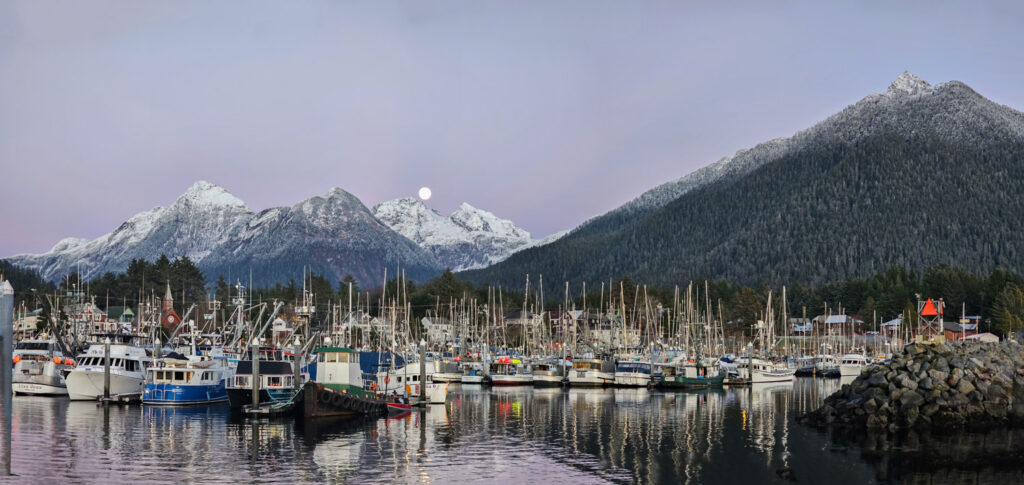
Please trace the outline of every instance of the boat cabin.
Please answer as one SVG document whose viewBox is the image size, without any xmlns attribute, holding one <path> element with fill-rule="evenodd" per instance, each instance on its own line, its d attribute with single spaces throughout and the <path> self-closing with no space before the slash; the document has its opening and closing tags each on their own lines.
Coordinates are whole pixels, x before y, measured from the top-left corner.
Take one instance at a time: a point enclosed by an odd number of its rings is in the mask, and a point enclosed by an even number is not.
<svg viewBox="0 0 1024 485">
<path fill-rule="evenodd" d="M 215 385 L 219 383 L 219 373 L 213 370 L 162 368 L 150 368 L 148 372 L 147 382 L 152 384 L 193 385 Z"/>
<path fill-rule="evenodd" d="M 653 365 L 651 362 L 637 361 L 620 361 L 616 367 L 616 373 L 626 373 L 651 374 L 653 369 Z"/>
<path fill-rule="evenodd" d="M 363 389 L 366 385 L 360 365 L 360 353 L 353 349 L 341 347 L 321 347 L 316 350 L 316 374 L 318 382 L 323 385 L 340 391 L 348 389 Z"/>
</svg>

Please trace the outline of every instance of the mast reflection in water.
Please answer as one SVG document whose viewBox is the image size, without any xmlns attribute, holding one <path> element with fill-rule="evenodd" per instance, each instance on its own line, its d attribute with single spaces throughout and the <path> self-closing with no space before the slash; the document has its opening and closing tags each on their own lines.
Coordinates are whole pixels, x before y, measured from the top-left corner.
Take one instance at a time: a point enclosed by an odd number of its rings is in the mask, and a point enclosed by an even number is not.
<svg viewBox="0 0 1024 485">
<path fill-rule="evenodd" d="M 814 408 L 841 384 L 837 381 L 798 379 L 795 383 L 756 385 L 752 388 L 669 393 L 639 389 L 560 389 L 451 387 L 447 405 L 376 421 L 259 422 L 233 417 L 226 406 L 182 408 L 114 406 L 106 409 L 93 403 L 18 396 L 14 401 L 14 472 L 37 481 L 204 482 L 501 483 L 515 481 L 531 483 L 813 483 L 868 483 L 880 480 L 942 482 L 943 477 L 1020 478 L 1021 462 L 1005 460 L 989 468 L 929 459 L 928 442 L 946 448 L 948 441 L 911 436 L 896 444 L 867 440 L 843 441 L 797 424 L 795 417 Z M 995 434 L 973 435 L 986 452 L 1015 456 L 1013 445 L 1024 440 L 1003 429 Z"/>
</svg>

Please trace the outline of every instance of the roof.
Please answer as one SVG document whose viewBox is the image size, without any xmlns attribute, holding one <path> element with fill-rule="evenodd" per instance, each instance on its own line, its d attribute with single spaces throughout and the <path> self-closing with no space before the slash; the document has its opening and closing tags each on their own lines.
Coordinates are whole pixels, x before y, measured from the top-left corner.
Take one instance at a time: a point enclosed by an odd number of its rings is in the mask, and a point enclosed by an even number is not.
<svg viewBox="0 0 1024 485">
<path fill-rule="evenodd" d="M 998 336 L 988 332 L 977 334 L 964 337 L 965 340 L 977 340 L 983 342 L 998 342 L 999 340 Z"/>
<path fill-rule="evenodd" d="M 902 319 L 903 318 L 899 317 L 892 320 L 885 322 L 884 322 L 880 325 L 883 327 L 891 327 L 900 326 L 902 322 Z"/>
</svg>

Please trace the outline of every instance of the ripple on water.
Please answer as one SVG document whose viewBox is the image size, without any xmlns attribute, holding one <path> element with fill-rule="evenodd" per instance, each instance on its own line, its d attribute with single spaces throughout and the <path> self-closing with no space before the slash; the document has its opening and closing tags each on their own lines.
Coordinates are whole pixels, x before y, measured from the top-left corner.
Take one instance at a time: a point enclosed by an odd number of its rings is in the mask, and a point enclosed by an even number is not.
<svg viewBox="0 0 1024 485">
<path fill-rule="evenodd" d="M 18 396 L 14 400 L 14 472 L 35 482 L 223 483 L 227 481 L 250 483 L 559 483 L 789 483 L 779 477 L 794 477 L 801 483 L 866 483 L 881 477 L 915 476 L 919 471 L 889 456 L 884 463 L 864 461 L 858 444 L 848 444 L 845 453 L 832 453 L 828 436 L 795 424 L 795 416 L 812 408 L 839 385 L 833 381 L 801 381 L 782 387 L 671 393 L 633 389 L 497 389 L 451 386 L 448 404 L 394 419 L 302 422 L 286 421 L 255 423 L 233 417 L 225 406 L 191 408 L 119 407 L 104 408 L 92 403 Z"/>
</svg>

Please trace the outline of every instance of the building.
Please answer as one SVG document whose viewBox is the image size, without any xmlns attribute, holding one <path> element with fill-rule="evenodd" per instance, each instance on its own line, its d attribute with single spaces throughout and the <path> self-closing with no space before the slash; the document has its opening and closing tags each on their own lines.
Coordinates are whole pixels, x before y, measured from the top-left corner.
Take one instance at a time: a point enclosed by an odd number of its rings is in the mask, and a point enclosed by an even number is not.
<svg viewBox="0 0 1024 485">
<path fill-rule="evenodd" d="M 23 306 L 20 312 L 16 312 L 13 324 L 13 336 L 14 340 L 20 340 L 32 337 L 37 333 L 38 324 L 40 323 L 40 316 L 41 310 L 37 310 L 29 312 Z"/>
<path fill-rule="evenodd" d="M 987 343 L 995 343 L 999 342 L 999 337 L 989 332 L 977 334 L 967 336 L 962 340 L 969 341 L 975 341 Z"/>
<path fill-rule="evenodd" d="M 943 321 L 943 331 L 945 338 L 948 342 L 965 339 L 967 337 L 972 337 L 978 335 L 978 323 L 967 323 L 949 322 Z"/>
<path fill-rule="evenodd" d="M 171 330 L 181 323 L 181 317 L 176 312 L 173 307 L 173 297 L 168 282 L 165 296 L 162 301 L 162 305 L 160 322 L 163 327 Z"/>
</svg>

